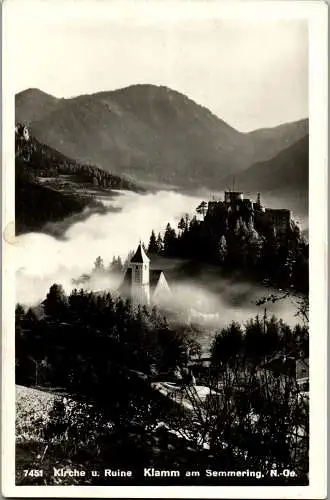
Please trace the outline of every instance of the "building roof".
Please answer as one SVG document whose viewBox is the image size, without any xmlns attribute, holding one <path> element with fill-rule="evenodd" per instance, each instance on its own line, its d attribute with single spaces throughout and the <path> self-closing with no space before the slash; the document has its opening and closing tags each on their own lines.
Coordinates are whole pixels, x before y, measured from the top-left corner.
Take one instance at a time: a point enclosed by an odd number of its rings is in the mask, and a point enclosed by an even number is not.
<svg viewBox="0 0 330 500">
<path fill-rule="evenodd" d="M 298 380 L 300 379 L 309 377 L 309 359 L 298 359 L 296 362 L 296 376 Z"/>
<path fill-rule="evenodd" d="M 266 213 L 276 214 L 281 215 L 289 215 L 291 211 L 288 209 L 280 209 L 270 208 L 266 208 Z"/>
<path fill-rule="evenodd" d="M 140 243 L 135 253 L 130 262 L 133 263 L 148 263 L 150 260 L 146 254 L 143 248 L 141 243 Z"/>
<path fill-rule="evenodd" d="M 150 283 L 150 292 L 153 293 L 158 283 L 160 277 L 163 271 L 161 270 L 150 270 L 149 285 Z"/>
<path fill-rule="evenodd" d="M 301 358 L 295 359 L 293 356 L 277 355 L 270 360 L 266 362 L 263 366 L 270 370 L 279 374 L 296 374 L 297 379 L 305 378 L 309 376 L 309 358 Z"/>
<path fill-rule="evenodd" d="M 123 281 L 118 290 L 121 293 L 128 294 L 130 291 L 130 289 L 132 281 L 132 270 L 131 268 L 127 268 Z M 149 279 L 149 281 L 150 291 L 152 295 L 157 286 L 160 277 L 163 272 L 162 270 L 150 270 Z"/>
<path fill-rule="evenodd" d="M 132 280 L 132 270 L 131 268 L 127 268 L 125 273 L 123 281 L 118 289 L 119 293 L 121 293 L 125 295 L 129 294 Z"/>
<path fill-rule="evenodd" d="M 292 376 L 295 372 L 295 361 L 293 358 L 289 357 L 288 358 L 284 356 L 274 356 L 271 360 L 267 361 L 263 366 L 264 367 L 268 370 L 271 371 L 276 374 L 281 375 L 287 375 L 292 374 Z"/>
</svg>

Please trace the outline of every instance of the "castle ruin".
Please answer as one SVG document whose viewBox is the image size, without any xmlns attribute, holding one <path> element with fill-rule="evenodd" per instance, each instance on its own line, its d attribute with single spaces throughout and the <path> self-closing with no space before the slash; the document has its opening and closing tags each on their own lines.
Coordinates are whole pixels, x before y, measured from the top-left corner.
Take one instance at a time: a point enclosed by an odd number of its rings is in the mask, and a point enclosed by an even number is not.
<svg viewBox="0 0 330 500">
<path fill-rule="evenodd" d="M 292 219 L 292 212 L 288 209 L 281 209 L 265 208 L 262 203 L 260 193 L 258 193 L 255 203 L 249 198 L 244 197 L 244 193 L 240 191 L 225 191 L 223 201 L 210 201 L 208 204 L 208 214 L 213 214 L 218 211 L 225 211 L 228 215 L 232 215 L 236 217 L 241 217 L 244 221 L 248 222 L 252 219 L 256 227 L 273 226 L 278 233 L 285 233 L 290 227 Z"/>
</svg>

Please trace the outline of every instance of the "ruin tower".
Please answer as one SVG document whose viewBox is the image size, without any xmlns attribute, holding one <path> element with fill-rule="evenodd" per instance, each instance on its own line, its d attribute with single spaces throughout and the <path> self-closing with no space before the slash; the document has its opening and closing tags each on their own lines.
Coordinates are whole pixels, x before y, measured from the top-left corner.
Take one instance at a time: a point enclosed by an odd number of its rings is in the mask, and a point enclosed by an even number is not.
<svg viewBox="0 0 330 500">
<path fill-rule="evenodd" d="M 150 305 L 150 285 L 149 281 L 150 273 L 150 260 L 146 254 L 143 248 L 141 242 L 130 262 L 130 266 L 132 274 L 131 281 L 131 296 L 133 305 Z"/>
<path fill-rule="evenodd" d="M 257 197 L 256 202 L 258 206 L 261 206 L 261 198 L 260 193 L 257 193 Z"/>
<path fill-rule="evenodd" d="M 29 131 L 27 127 L 28 126 L 24 126 L 22 134 L 25 141 L 29 141 L 30 137 L 29 135 Z"/>
</svg>

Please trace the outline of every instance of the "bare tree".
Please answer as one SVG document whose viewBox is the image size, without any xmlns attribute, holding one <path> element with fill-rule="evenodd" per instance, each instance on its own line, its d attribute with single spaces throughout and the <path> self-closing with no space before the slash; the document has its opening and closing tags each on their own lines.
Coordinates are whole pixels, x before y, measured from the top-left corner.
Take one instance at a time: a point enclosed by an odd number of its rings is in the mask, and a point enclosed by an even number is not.
<svg viewBox="0 0 330 500">
<path fill-rule="evenodd" d="M 299 478 L 306 479 L 308 472 L 308 445 L 309 441 L 308 400 L 307 396 L 301 392 L 297 384 L 294 371 L 277 375 L 265 366 L 259 366 L 249 361 L 238 358 L 230 363 L 225 362 L 215 370 L 210 369 L 208 382 L 204 387 L 184 384 L 172 399 L 179 408 L 172 426 L 184 437 L 193 442 L 196 446 L 209 449 L 212 456 L 226 455 L 232 463 L 243 464 L 247 467 L 262 471 L 266 474 L 272 468 L 280 470 L 286 469 L 293 470 Z"/>
<path fill-rule="evenodd" d="M 307 327 L 309 324 L 309 299 L 306 294 L 298 293 L 293 290 L 289 289 L 279 289 L 278 293 L 271 294 L 263 297 L 256 302 L 257 305 L 263 305 L 269 303 L 274 303 L 288 298 L 292 301 L 296 308 L 296 317 L 301 318 L 303 322 Z"/>
</svg>

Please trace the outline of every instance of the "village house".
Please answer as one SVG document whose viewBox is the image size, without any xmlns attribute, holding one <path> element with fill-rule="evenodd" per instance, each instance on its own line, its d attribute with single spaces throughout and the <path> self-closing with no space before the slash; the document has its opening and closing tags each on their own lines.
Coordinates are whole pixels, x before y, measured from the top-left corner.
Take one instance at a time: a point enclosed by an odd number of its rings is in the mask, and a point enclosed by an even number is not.
<svg viewBox="0 0 330 500">
<path fill-rule="evenodd" d="M 279 355 L 273 357 L 270 361 L 269 359 L 264 365 L 264 368 L 268 371 L 279 377 L 285 381 L 286 377 L 290 376 L 295 379 L 300 392 L 302 394 L 305 396 L 309 394 L 309 359 L 305 357 L 295 358 L 291 356 Z"/>
</svg>

